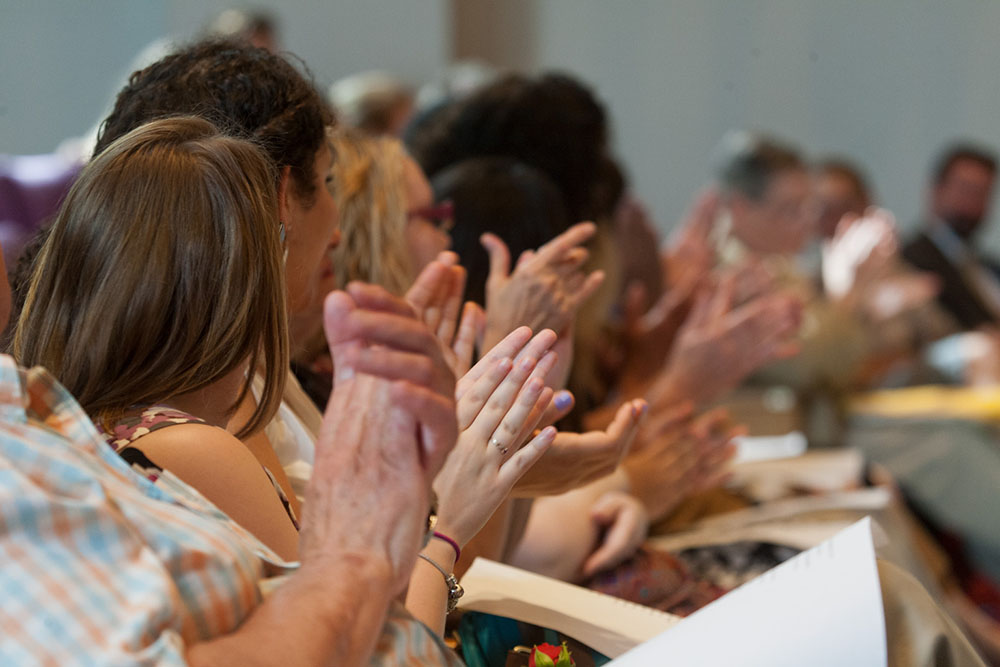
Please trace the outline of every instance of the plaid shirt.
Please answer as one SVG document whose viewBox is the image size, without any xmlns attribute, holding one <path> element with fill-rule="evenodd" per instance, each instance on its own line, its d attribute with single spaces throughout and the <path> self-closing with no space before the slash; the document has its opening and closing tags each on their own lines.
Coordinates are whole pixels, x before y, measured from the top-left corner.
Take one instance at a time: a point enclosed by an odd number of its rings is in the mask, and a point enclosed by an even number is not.
<svg viewBox="0 0 1000 667">
<path fill-rule="evenodd" d="M 260 581 L 266 571 L 290 566 L 187 485 L 166 471 L 154 483 L 135 471 L 110 449 L 72 396 L 43 369 L 20 370 L 10 357 L 0 355 L 0 665 L 148 664 L 183 665 L 186 644 L 233 632 L 261 600 Z M 423 626 L 395 609 L 387 622 L 373 664 L 453 665 L 457 659 Z"/>
</svg>

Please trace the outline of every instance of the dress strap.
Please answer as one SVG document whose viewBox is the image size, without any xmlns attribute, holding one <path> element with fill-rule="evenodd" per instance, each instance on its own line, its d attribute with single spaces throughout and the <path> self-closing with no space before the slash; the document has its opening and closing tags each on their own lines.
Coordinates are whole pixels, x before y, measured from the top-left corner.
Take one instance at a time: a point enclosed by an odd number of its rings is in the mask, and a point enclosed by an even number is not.
<svg viewBox="0 0 1000 667">
<path fill-rule="evenodd" d="M 180 424 L 206 424 L 204 420 L 185 412 L 161 405 L 146 407 L 140 414 L 127 417 L 116 424 L 113 428 L 111 433 L 104 433 L 107 440 L 114 450 L 118 451 L 133 444 L 139 438 L 150 433 L 163 428 Z"/>
</svg>

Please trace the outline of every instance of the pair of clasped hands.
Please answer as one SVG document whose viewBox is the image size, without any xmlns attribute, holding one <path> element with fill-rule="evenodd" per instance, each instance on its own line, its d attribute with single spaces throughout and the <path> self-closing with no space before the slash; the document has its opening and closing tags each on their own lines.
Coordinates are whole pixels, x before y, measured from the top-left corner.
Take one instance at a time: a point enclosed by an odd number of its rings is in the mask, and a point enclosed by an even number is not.
<svg viewBox="0 0 1000 667">
<path fill-rule="evenodd" d="M 530 496 L 560 493 L 614 471 L 634 436 L 646 408 L 642 399 L 624 403 L 606 430 L 580 434 L 560 434 L 551 425 L 572 408 L 572 395 L 551 388 L 562 383 L 558 350 L 572 350 L 568 335 L 577 308 L 600 285 L 604 275 L 582 271 L 588 252 L 580 246 L 596 232 L 593 223 L 580 223 L 542 247 L 521 257 L 512 272 L 504 243 L 488 234 L 483 241 L 492 258 L 487 290 L 488 313 L 471 303 L 461 304 L 466 275 L 453 253 L 444 253 L 424 269 L 403 300 L 378 287 L 357 283 L 326 297 L 323 322 L 335 369 L 334 388 L 325 414 L 303 516 L 302 563 L 331 553 L 361 553 L 384 561 L 401 591 L 423 540 L 432 487 L 438 498 L 438 529 L 464 547 L 509 495 Z M 473 366 L 471 362 L 478 339 L 489 341 L 492 336 L 500 339 Z"/>
</svg>

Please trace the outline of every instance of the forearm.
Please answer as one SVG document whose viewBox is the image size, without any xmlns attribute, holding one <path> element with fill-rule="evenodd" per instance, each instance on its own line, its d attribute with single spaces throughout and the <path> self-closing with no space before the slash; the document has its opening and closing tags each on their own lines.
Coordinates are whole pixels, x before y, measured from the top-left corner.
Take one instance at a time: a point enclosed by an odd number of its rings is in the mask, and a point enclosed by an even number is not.
<svg viewBox="0 0 1000 667">
<path fill-rule="evenodd" d="M 449 589 L 441 572 L 422 558 L 418 558 L 411 576 L 405 602 L 405 606 L 409 612 L 439 636 L 444 636 Z M 449 544 L 441 540 L 432 539 L 422 553 L 436 563 L 447 572 L 453 572 L 455 564 L 455 552 Z"/>
<path fill-rule="evenodd" d="M 585 486 L 558 496 L 546 496 L 535 500 L 523 537 L 510 559 L 513 565 L 558 579 L 573 581 L 580 577 L 584 562 L 593 551 L 599 537 L 599 529 L 591 519 L 589 510 L 598 497 L 611 490 L 622 490 L 626 483 L 624 476 L 617 472 Z"/>
<path fill-rule="evenodd" d="M 514 552 L 525 535 L 530 517 L 532 507 L 534 502 L 534 498 L 513 498 L 509 500 L 511 507 L 510 523 L 506 542 L 502 556 L 502 562 L 509 562 Z"/>
<path fill-rule="evenodd" d="M 497 509 L 484 526 L 467 544 L 462 547 L 462 561 L 456 565 L 456 574 L 460 577 L 469 568 L 476 557 L 482 557 L 494 560 L 502 560 L 508 541 L 511 525 L 512 500 L 508 498 Z"/>
<path fill-rule="evenodd" d="M 366 555 L 353 553 L 322 564 L 305 565 L 258 607 L 235 633 L 191 646 L 186 657 L 190 664 L 219 666 L 354 664 L 366 664 L 380 636 L 388 608 L 393 595 L 390 566 Z"/>
</svg>

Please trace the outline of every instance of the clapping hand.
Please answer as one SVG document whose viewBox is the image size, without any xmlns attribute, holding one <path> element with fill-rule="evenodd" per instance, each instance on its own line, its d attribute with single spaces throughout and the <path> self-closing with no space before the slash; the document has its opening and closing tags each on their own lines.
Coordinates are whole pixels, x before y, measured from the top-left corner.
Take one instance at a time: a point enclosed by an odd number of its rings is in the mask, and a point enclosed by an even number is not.
<svg viewBox="0 0 1000 667">
<path fill-rule="evenodd" d="M 460 433 L 457 444 L 433 484 L 439 499 L 438 529 L 463 546 L 478 532 L 509 494 L 514 484 L 544 453 L 553 442 L 556 432 L 550 425 L 532 436 L 532 432 L 553 396 L 553 390 L 545 386 L 543 378 L 555 362 L 555 354 L 549 350 L 557 338 L 551 330 L 544 330 L 532 338 L 530 330 L 523 326 L 511 333 L 464 377 L 459 386 L 457 411 Z"/>
<path fill-rule="evenodd" d="M 520 257 L 514 270 L 510 271 L 510 256 L 508 248 L 500 238 L 492 234 L 484 234 L 481 240 L 490 258 L 490 271 L 486 288 L 486 345 L 501 338 L 518 326 L 529 326 L 534 332 L 548 327 L 562 337 L 573 322 L 577 309 L 603 283 L 604 273 L 600 271 L 585 273 L 582 267 L 588 257 L 588 251 L 580 246 L 594 235 L 597 226 L 587 221 L 573 226 L 535 251 L 527 251 Z"/>
<path fill-rule="evenodd" d="M 797 351 L 795 337 L 799 329 L 802 311 L 801 301 L 791 293 L 779 292 L 764 295 L 738 306 L 734 306 L 735 275 L 724 277 L 714 289 L 704 291 L 697 297 L 691 313 L 680 330 L 663 373 L 655 382 L 647 396 L 653 406 L 663 406 L 687 400 L 703 404 L 715 399 L 732 389 L 759 368 L 772 361 L 794 355 Z"/>
</svg>

